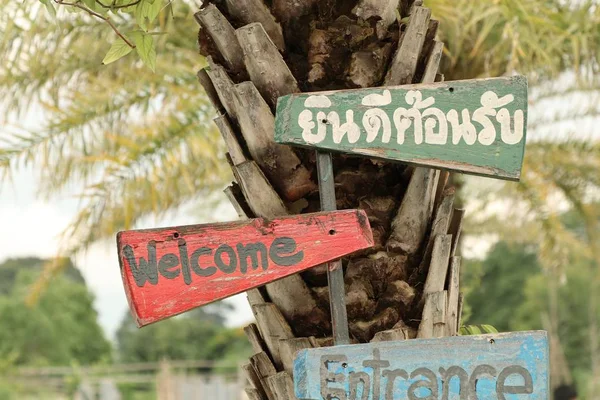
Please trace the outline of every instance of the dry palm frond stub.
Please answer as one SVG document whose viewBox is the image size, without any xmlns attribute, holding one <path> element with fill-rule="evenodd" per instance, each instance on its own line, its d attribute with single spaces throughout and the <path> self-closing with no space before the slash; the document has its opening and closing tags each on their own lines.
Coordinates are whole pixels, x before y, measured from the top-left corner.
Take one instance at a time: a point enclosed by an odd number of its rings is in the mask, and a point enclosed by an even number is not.
<svg viewBox="0 0 600 400">
<path fill-rule="evenodd" d="M 197 14 L 200 53 L 209 59 L 209 68 L 199 74 L 200 81 L 220 115 L 215 120 L 224 137 L 237 183 L 225 190 L 241 217 L 272 217 L 297 212 L 305 213 L 320 211 L 314 153 L 280 145 L 273 141 L 274 117 L 277 97 L 291 93 L 429 82 L 443 78 L 438 72 L 443 44 L 435 40 L 438 24 L 421 2 L 398 0 L 242 0 L 215 0 L 206 2 Z M 350 331 L 354 343 L 455 335 L 460 321 L 458 276 L 460 257 L 453 257 L 464 211 L 454 209 L 454 191 L 447 187 L 448 175 L 434 170 L 335 154 L 334 167 L 338 209 L 359 208 L 366 210 L 374 235 L 375 247 L 343 260 Z M 250 384 L 247 393 L 251 399 L 294 399 L 291 385 L 291 356 L 298 349 L 332 344 L 329 302 L 325 267 L 318 267 L 308 272 L 271 283 L 247 294 L 258 324 L 246 330 L 256 353 L 245 367 Z"/>
</svg>

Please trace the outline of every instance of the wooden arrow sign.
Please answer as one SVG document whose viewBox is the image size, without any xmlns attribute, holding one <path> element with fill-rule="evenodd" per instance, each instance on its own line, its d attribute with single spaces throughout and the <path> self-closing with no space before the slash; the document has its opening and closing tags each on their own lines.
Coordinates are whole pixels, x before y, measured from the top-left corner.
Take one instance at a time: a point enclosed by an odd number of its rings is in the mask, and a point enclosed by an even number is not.
<svg viewBox="0 0 600 400">
<path fill-rule="evenodd" d="M 417 399 L 549 399 L 549 350 L 546 332 L 536 331 L 487 335 L 423 339 L 318 348 L 299 351 L 296 357 L 293 374 L 296 398 L 300 400 L 341 399 L 390 400 Z"/>
<path fill-rule="evenodd" d="M 369 223 L 364 211 L 347 210 L 334 212 L 298 215 L 273 220 L 257 219 L 236 222 L 120 232 L 117 236 L 117 241 L 122 278 L 131 310 L 139 326 L 143 326 L 271 282 L 372 246 L 373 240 Z"/>
<path fill-rule="evenodd" d="M 412 164 L 510 180 L 519 180 L 525 147 L 528 103 L 527 98 L 527 80 L 523 77 L 511 77 L 447 82 L 442 83 L 323 92 L 294 94 L 280 98 L 277 107 L 275 139 L 278 143 L 302 146 L 325 151 L 334 151 L 398 161 Z"/>
</svg>

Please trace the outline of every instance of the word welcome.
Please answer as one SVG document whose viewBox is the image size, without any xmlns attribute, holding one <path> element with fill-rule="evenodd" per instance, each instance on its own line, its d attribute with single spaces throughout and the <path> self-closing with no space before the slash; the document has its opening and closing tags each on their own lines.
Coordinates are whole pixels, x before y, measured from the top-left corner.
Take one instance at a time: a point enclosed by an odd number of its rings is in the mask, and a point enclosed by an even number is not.
<svg viewBox="0 0 600 400">
<path fill-rule="evenodd" d="M 527 101 L 527 85 L 523 77 L 450 82 L 440 84 L 374 89 L 366 89 L 291 95 L 281 99 L 278 108 L 279 123 L 276 135 L 277 142 L 360 154 L 383 158 L 435 166 L 446 161 L 445 167 L 470 172 L 510 178 L 518 177 L 515 173 L 520 170 L 525 142 Z M 484 152 L 484 157 L 469 156 L 468 152 Z M 456 163 L 471 164 L 462 167 Z"/>
<path fill-rule="evenodd" d="M 372 246 L 374 241 L 365 211 L 347 210 L 286 217 L 273 220 L 258 219 L 229 223 L 200 225 L 122 232 L 117 235 L 121 273 L 130 308 L 140 327 L 245 291 Z"/>
<path fill-rule="evenodd" d="M 285 237 L 278 237 L 271 244 L 268 251 L 264 243 L 235 244 L 235 248 L 226 244 L 220 245 L 213 253 L 213 249 L 209 247 L 201 247 L 189 253 L 186 241 L 182 239 L 178 240 L 179 256 L 174 253 L 168 253 L 162 256 L 158 264 L 156 254 L 156 242 L 152 241 L 147 247 L 147 258 L 140 257 L 138 264 L 133 249 L 130 245 L 124 245 L 123 254 L 130 268 L 137 286 L 142 287 L 148 282 L 153 285 L 158 284 L 158 278 L 159 274 L 167 279 L 175 279 L 182 276 L 185 284 L 189 286 L 192 282 L 192 270 L 196 276 L 205 278 L 213 276 L 219 271 L 225 274 L 232 274 L 239 270 L 240 274 L 247 274 L 249 258 L 251 270 L 258 270 L 259 264 L 263 271 L 267 271 L 270 259 L 274 264 L 285 267 L 296 265 L 304 259 L 304 251 L 296 251 L 297 245 L 293 238 Z M 201 257 L 212 260 L 204 263 Z M 215 266 L 210 265 L 213 262 Z"/>
<path fill-rule="evenodd" d="M 380 343 L 303 350 L 297 356 L 294 367 L 294 379 L 296 396 L 302 400 L 335 399 L 341 400 L 452 399 L 470 400 L 475 399 L 546 399 L 548 392 L 548 344 L 545 332 L 523 332 L 518 333 Z"/>
</svg>

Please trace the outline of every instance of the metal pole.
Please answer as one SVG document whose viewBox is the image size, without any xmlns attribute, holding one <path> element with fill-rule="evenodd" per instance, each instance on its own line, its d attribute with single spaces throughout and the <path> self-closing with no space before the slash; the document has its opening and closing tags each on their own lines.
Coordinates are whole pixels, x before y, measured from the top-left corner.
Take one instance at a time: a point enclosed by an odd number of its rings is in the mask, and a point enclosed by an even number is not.
<svg viewBox="0 0 600 400">
<path fill-rule="evenodd" d="M 345 289 L 343 271 L 341 260 L 328 263 L 327 274 L 328 278 L 334 342 L 335 345 L 341 345 L 350 343 L 349 337 L 347 311 L 345 301 Z M 317 165 L 321 207 L 322 211 L 336 211 L 336 201 L 332 157 L 330 153 L 322 153 L 317 151 Z"/>
</svg>

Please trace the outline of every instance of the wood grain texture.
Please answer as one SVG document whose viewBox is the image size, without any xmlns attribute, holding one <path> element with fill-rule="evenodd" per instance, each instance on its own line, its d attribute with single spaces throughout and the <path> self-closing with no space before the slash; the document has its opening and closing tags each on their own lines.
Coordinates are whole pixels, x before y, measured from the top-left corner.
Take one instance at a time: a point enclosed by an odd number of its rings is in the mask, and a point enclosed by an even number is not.
<svg viewBox="0 0 600 400">
<path fill-rule="evenodd" d="M 235 85 L 235 107 L 242 133 L 247 145 L 249 153 L 285 200 L 290 201 L 296 201 L 317 188 L 313 181 L 312 183 L 310 173 L 303 165 L 291 148 L 274 143 L 273 134 L 275 127 L 275 120 L 271 110 L 255 86 L 251 81 Z"/>
<path fill-rule="evenodd" d="M 252 309 L 256 319 L 261 335 L 264 339 L 273 363 L 277 370 L 281 370 L 282 364 L 280 353 L 280 341 L 294 338 L 293 331 L 276 305 L 272 303 L 266 303 L 252 306 Z"/>
<path fill-rule="evenodd" d="M 431 15 L 430 9 L 422 7 L 415 7 L 411 13 L 409 23 L 402 40 L 394 57 L 392 63 L 385 80 L 385 85 L 399 85 L 412 83 L 428 28 Z"/>
<path fill-rule="evenodd" d="M 252 387 L 253 392 L 255 392 L 255 397 L 261 400 L 267 400 L 266 394 L 263 387 L 261 382 L 252 364 L 253 363 L 247 363 L 242 366 L 242 370 L 245 372 L 247 379 L 250 383 Z M 252 399 L 252 397 L 249 398 Z"/>
<path fill-rule="evenodd" d="M 295 338 L 291 339 L 280 340 L 279 344 L 280 356 L 284 370 L 292 377 L 293 371 L 293 364 L 296 353 L 300 350 L 314 347 L 310 340 L 307 338 Z"/>
<path fill-rule="evenodd" d="M 194 15 L 197 21 L 209 34 L 225 61 L 229 70 L 239 72 L 244 70 L 243 54 L 236 37 L 234 28 L 214 4 L 210 4 L 198 12 Z"/>
<path fill-rule="evenodd" d="M 229 223 L 198 225 L 121 232 L 116 236 L 122 277 L 131 310 L 140 327 L 248 290 L 372 246 L 373 238 L 365 211 L 350 210 L 327 213 L 308 214 L 271 220 L 258 219 Z"/>
<path fill-rule="evenodd" d="M 247 219 L 249 215 L 253 217 L 253 214 L 243 195 L 241 189 L 237 183 L 231 183 L 233 184 L 227 187 L 223 190 L 226 196 L 236 211 L 238 215 L 239 219 Z"/>
<path fill-rule="evenodd" d="M 232 167 L 235 178 L 239 182 L 241 190 L 248 201 L 248 205 L 255 216 L 271 218 L 288 215 L 288 210 L 274 188 L 273 188 L 256 162 L 252 161 L 248 161 Z"/>
<path fill-rule="evenodd" d="M 253 23 L 240 28 L 236 32 L 237 37 L 243 51 L 244 59 L 245 64 L 251 79 L 263 97 L 271 107 L 275 107 L 278 98 L 284 95 L 300 92 L 297 82 L 274 43 L 271 40 L 263 27 L 260 23 Z"/>
<path fill-rule="evenodd" d="M 219 115 L 213 120 L 217 126 L 226 144 L 229 154 L 234 165 L 238 165 L 248 160 L 247 159 L 235 133 L 232 128 L 230 124 L 226 115 Z"/>
<path fill-rule="evenodd" d="M 245 24 L 256 22 L 260 23 L 264 28 L 273 42 L 282 53 L 286 49 L 281 27 L 262 0 L 226 0 L 227 8 L 230 14 L 235 18 Z"/>
<path fill-rule="evenodd" d="M 266 346 L 264 341 L 260 333 L 256 324 L 252 323 L 244 328 L 244 332 L 252 346 L 254 354 L 257 354 L 266 350 Z"/>
<path fill-rule="evenodd" d="M 435 189 L 439 180 L 439 171 L 432 170 L 427 168 L 415 168 L 406 192 L 399 209 L 395 217 L 392 222 L 392 232 L 387 242 L 387 247 L 393 250 L 398 250 L 408 255 L 414 254 L 419 250 L 427 232 L 432 217 L 435 198 Z"/>
<path fill-rule="evenodd" d="M 294 393 L 294 388 L 293 381 L 290 375 L 286 372 L 280 372 L 265 379 L 266 383 L 270 388 L 271 392 L 275 395 L 274 400 L 296 400 Z"/>
<path fill-rule="evenodd" d="M 527 116 L 527 82 L 525 77 L 482 79 L 402 86 L 294 94 L 281 98 L 278 103 L 275 140 L 280 143 L 383 159 L 509 180 L 519 180 L 525 147 Z"/>
<path fill-rule="evenodd" d="M 447 328 L 447 335 L 452 336 L 458 334 L 458 324 L 460 285 L 460 275 L 461 257 L 457 257 L 453 256 L 451 259 L 448 281 L 448 301 L 447 320 L 446 324 Z"/>
<path fill-rule="evenodd" d="M 429 269 L 423 291 L 423 295 L 425 296 L 431 293 L 438 292 L 444 290 L 449 266 L 449 261 L 452 242 L 452 235 L 438 235 L 435 239 L 433 247 Z"/>
<path fill-rule="evenodd" d="M 459 246 L 460 235 L 462 230 L 463 221 L 465 213 L 465 209 L 454 209 L 453 211 L 452 218 L 448 232 L 450 234 L 453 236 L 453 240 L 451 254 L 452 257 L 455 256 Z"/>
<path fill-rule="evenodd" d="M 262 397 L 257 389 L 249 388 L 244 389 L 244 390 L 248 399 L 249 400 L 267 400 L 266 395 L 264 396 L 266 397 Z"/>
<path fill-rule="evenodd" d="M 217 92 L 208 74 L 208 68 L 202 68 L 197 73 L 197 77 L 200 84 L 201 84 L 217 113 L 221 114 L 225 112 L 225 110 L 220 100 Z"/>
<path fill-rule="evenodd" d="M 301 400 L 340 399 L 385 400 L 416 399 L 549 399 L 549 355 L 547 332 L 536 331 L 475 336 L 462 336 L 434 339 L 422 339 L 394 342 L 385 342 L 302 350 L 296 358 L 294 368 L 294 382 L 296 397 Z"/>
<path fill-rule="evenodd" d="M 211 81 L 222 106 L 227 113 L 228 117 L 237 123 L 237 118 L 235 98 L 234 83 L 223 67 L 217 64 L 213 63 L 209 56 L 210 68 L 206 69 L 205 70 Z"/>
</svg>

